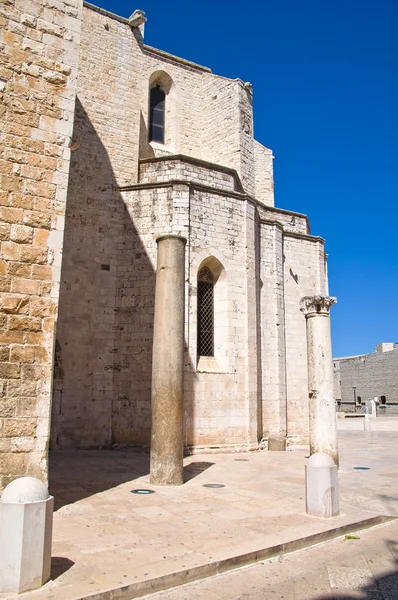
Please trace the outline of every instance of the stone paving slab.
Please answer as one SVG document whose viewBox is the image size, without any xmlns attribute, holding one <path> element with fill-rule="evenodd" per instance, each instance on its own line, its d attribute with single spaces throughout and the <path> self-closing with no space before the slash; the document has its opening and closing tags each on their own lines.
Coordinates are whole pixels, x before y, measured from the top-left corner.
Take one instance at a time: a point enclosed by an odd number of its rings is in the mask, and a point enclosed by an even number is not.
<svg viewBox="0 0 398 600">
<path fill-rule="evenodd" d="M 187 581 L 192 574 L 201 577 L 257 559 L 258 553 L 288 551 L 300 542 L 309 545 L 322 535 L 337 535 L 336 529 L 361 527 L 360 522 L 377 517 L 398 516 L 398 420 L 387 419 L 389 423 L 380 430 L 347 429 L 346 420 L 339 434 L 341 464 L 340 469 L 340 516 L 327 521 L 305 515 L 304 466 L 308 455 L 306 451 L 197 455 L 184 459 L 185 485 L 178 487 L 154 487 L 149 484 L 148 455 L 124 450 L 64 452 L 52 454 L 50 490 L 56 499 L 53 546 L 53 579 L 40 590 L 18 596 L 27 600 L 74 600 L 88 598 L 95 600 L 126 600 L 155 589 Z M 153 490 L 154 494 L 138 495 L 130 492 L 138 487 Z M 225 487 L 203 487 L 209 484 L 219 484 Z"/>
<path fill-rule="evenodd" d="M 342 536 L 297 552 L 277 556 L 209 578 L 203 579 L 146 596 L 147 600 L 245 600 L 353 600 L 357 598 L 369 600 L 398 600 L 398 519 L 379 526 L 356 532 L 356 536 Z"/>
</svg>

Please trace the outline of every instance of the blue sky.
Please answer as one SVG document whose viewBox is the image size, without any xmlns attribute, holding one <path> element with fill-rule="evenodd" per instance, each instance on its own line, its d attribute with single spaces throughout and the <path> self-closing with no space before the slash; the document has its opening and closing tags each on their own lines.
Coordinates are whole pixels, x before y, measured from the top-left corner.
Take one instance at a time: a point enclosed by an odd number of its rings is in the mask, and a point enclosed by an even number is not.
<svg viewBox="0 0 398 600">
<path fill-rule="evenodd" d="M 333 356 L 373 352 L 376 344 L 383 341 L 398 342 L 398 101 L 398 2 L 394 0 L 337 0 L 330 2 L 315 0 L 281 0 L 270 2 L 205 1 L 197 2 L 175 0 L 170 2 L 140 0 L 137 6 L 122 0 L 95 0 L 95 4 L 127 18 L 136 7 L 145 11 L 148 19 L 145 32 L 145 43 L 210 67 L 214 73 L 251 82 L 254 88 L 254 122 L 256 139 L 274 151 L 276 206 L 308 214 L 313 234 L 326 238 L 326 250 L 329 255 L 330 294 L 338 297 L 338 304 L 332 308 Z"/>
</svg>

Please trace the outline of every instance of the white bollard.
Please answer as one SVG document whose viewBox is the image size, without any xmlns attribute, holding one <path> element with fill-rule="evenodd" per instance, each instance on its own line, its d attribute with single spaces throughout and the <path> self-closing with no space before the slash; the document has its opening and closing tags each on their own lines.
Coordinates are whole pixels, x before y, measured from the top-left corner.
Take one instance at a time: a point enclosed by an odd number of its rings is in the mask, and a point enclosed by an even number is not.
<svg viewBox="0 0 398 600">
<path fill-rule="evenodd" d="M 376 418 L 377 416 L 377 404 L 376 399 L 372 400 L 371 401 L 371 414 L 372 418 Z"/>
<path fill-rule="evenodd" d="M 23 477 L 13 481 L 5 488 L 0 501 L 0 593 L 10 592 L 20 593 L 41 587 L 50 578 L 53 511 L 54 499 L 50 496 L 46 485 L 39 480 L 32 477 Z"/>
<path fill-rule="evenodd" d="M 369 414 L 365 413 L 364 418 L 364 430 L 366 431 L 370 431 L 370 423 Z"/>
<path fill-rule="evenodd" d="M 330 518 L 339 515 L 338 476 L 338 469 L 330 455 L 320 452 L 312 455 L 309 459 L 308 463 L 305 467 L 306 491 L 306 511 L 308 515 L 324 518 Z"/>
</svg>

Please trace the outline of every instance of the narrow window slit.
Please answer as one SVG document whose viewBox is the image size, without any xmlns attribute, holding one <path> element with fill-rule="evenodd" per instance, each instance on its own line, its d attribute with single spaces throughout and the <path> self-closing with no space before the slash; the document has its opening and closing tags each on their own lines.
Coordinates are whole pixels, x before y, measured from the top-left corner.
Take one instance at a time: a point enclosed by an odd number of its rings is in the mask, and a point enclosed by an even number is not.
<svg viewBox="0 0 398 600">
<path fill-rule="evenodd" d="M 150 107 L 149 130 L 149 141 L 152 141 L 164 144 L 165 113 L 165 92 L 158 86 L 157 86 L 150 89 Z"/>
<path fill-rule="evenodd" d="M 209 268 L 205 267 L 201 269 L 198 275 L 197 313 L 197 330 L 198 334 L 197 341 L 198 356 L 214 356 L 214 282 L 213 275 Z"/>
</svg>

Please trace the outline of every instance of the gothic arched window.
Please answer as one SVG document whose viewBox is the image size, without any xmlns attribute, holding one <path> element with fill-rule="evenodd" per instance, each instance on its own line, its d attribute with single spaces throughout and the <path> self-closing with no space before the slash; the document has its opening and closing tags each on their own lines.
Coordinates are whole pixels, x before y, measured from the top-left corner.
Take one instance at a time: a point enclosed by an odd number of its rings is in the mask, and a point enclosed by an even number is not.
<svg viewBox="0 0 398 600">
<path fill-rule="evenodd" d="M 214 356 L 214 279 L 213 274 L 208 267 L 203 267 L 198 274 L 197 303 L 197 350 L 198 356 Z"/>
<path fill-rule="evenodd" d="M 165 92 L 158 86 L 150 88 L 150 104 L 149 127 L 149 141 L 152 141 L 164 144 L 165 114 Z"/>
</svg>

